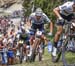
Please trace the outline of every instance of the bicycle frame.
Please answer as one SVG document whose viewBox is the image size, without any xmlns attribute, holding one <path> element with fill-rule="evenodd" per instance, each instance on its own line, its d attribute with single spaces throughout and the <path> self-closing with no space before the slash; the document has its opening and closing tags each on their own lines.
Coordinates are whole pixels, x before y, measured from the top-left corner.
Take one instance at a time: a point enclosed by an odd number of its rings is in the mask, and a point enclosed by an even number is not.
<svg viewBox="0 0 75 66">
<path fill-rule="evenodd" d="M 41 61 L 42 55 L 42 51 L 40 51 L 41 45 L 41 36 L 42 35 L 38 36 L 36 34 L 35 32 L 35 38 L 33 43 L 32 56 L 32 61 L 35 61 L 35 56 L 38 55 L 39 55 L 39 61 Z"/>
<path fill-rule="evenodd" d="M 70 35 L 72 35 L 71 32 L 71 26 L 72 22 L 68 23 L 70 22 L 66 22 L 67 26 L 68 27 L 64 30 L 64 34 L 63 32 L 61 39 L 62 37 L 62 50 L 61 48 L 62 52 L 61 51 L 62 55 L 62 59 L 64 66 L 67 66 L 68 64 L 66 59 L 65 58 L 65 51 L 67 51 L 68 40 L 69 41 L 70 41 L 72 36 Z M 74 36 L 75 36 L 75 35 L 74 34 Z M 65 36 L 67 37 L 64 37 Z"/>
</svg>

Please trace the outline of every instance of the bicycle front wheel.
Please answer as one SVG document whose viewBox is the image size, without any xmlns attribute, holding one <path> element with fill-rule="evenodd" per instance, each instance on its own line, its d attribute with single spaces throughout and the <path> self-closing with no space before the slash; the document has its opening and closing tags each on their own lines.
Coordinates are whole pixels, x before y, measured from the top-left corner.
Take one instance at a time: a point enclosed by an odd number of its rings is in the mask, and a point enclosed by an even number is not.
<svg viewBox="0 0 75 66">
<path fill-rule="evenodd" d="M 63 47 L 62 50 L 62 61 L 64 66 L 70 66 L 68 65 L 75 66 L 75 53 L 70 51 L 67 51 L 67 48 Z"/>
</svg>

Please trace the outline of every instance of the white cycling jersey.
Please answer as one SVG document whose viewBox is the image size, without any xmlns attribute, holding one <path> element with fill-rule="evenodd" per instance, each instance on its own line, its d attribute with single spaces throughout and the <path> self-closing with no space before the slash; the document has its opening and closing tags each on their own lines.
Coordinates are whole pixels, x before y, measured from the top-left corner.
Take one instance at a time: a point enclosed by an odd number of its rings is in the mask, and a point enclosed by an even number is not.
<svg viewBox="0 0 75 66">
<path fill-rule="evenodd" d="M 66 16 L 67 16 L 73 13 L 73 7 L 72 7 L 74 3 L 75 2 L 70 1 L 65 3 L 64 4 L 59 6 L 60 12 L 62 14 Z"/>
<path fill-rule="evenodd" d="M 35 24 L 42 24 L 46 22 L 49 22 L 50 24 L 51 21 L 47 16 L 45 13 L 43 13 L 40 19 L 41 20 L 37 20 L 35 16 L 35 12 L 31 14 L 29 18 L 29 21 L 30 19 L 32 23 Z"/>
</svg>

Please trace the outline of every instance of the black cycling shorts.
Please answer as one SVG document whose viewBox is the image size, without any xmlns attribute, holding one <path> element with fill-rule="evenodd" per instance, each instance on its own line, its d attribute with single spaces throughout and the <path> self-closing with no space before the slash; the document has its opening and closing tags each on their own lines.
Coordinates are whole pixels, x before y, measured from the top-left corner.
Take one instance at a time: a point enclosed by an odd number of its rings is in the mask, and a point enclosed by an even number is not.
<svg viewBox="0 0 75 66">
<path fill-rule="evenodd" d="M 69 21 L 71 21 L 73 18 L 74 14 L 69 14 L 71 15 L 66 16 L 62 14 L 60 14 L 63 19 Z M 65 24 L 65 20 L 64 22 L 58 22 L 57 20 L 56 24 L 59 25 L 63 26 Z"/>
</svg>

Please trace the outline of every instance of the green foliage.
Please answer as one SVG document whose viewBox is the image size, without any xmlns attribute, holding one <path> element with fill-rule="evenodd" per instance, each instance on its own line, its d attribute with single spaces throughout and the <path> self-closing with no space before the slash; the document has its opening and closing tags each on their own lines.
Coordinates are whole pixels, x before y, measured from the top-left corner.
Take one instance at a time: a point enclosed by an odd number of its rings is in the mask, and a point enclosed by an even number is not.
<svg viewBox="0 0 75 66">
<path fill-rule="evenodd" d="M 53 8 L 54 8 L 60 4 L 61 4 L 61 1 L 59 0 L 33 0 L 35 6 L 35 10 L 37 7 L 43 8 L 41 9 L 45 12 L 43 13 L 46 13 L 50 19 L 54 22 L 55 18 L 54 14 L 53 13 Z M 30 2 L 32 1 L 29 0 L 24 0 L 23 7 L 24 5 L 24 7 L 27 11 L 25 13 L 26 17 L 27 15 L 28 17 L 31 12 L 31 6 L 32 6 Z"/>
<path fill-rule="evenodd" d="M 47 13 L 47 16 L 53 21 L 51 22 L 55 22 L 56 18 L 54 12 L 53 14 L 53 9 L 63 3 L 62 2 L 61 0 L 33 0 L 34 6 L 35 4 L 35 9 L 39 7 L 42 8 L 43 11 L 46 15 Z M 29 12 L 30 10 L 31 5 L 32 6 L 29 0 L 24 0 L 24 4 L 23 4 L 26 10 L 27 8 L 28 11 L 24 14 L 27 15 L 25 14 L 29 15 L 31 13 Z M 48 30 L 50 29 L 45 29 Z M 48 28 L 49 28 L 49 27 L 48 26 Z M 28 9 L 28 8 L 29 8 L 29 9 Z"/>
<path fill-rule="evenodd" d="M 31 3 L 30 2 L 32 1 L 28 0 L 24 0 L 23 5 L 26 11 L 25 12 L 25 16 L 29 16 L 31 10 L 30 9 Z"/>
<path fill-rule="evenodd" d="M 53 13 L 53 8 L 54 8 L 60 4 L 61 4 L 61 0 L 33 0 L 35 6 L 35 10 L 37 7 L 43 8 L 41 9 L 45 12 L 43 13 L 46 13 L 50 19 L 55 20 L 55 17 Z M 30 13 L 31 7 L 32 6 L 30 2 L 32 1 L 30 0 L 24 0 L 24 1 L 23 5 L 26 10 L 27 8 L 27 12 L 25 14 L 27 17 Z"/>
<path fill-rule="evenodd" d="M 36 9 L 37 7 L 41 7 L 45 14 L 46 13 L 50 19 L 55 20 L 55 17 L 53 13 L 53 8 L 57 7 L 58 5 L 62 3 L 61 0 L 34 0 L 35 5 Z"/>
</svg>

